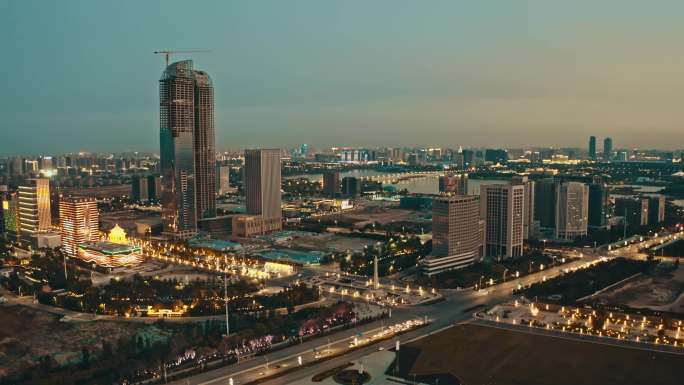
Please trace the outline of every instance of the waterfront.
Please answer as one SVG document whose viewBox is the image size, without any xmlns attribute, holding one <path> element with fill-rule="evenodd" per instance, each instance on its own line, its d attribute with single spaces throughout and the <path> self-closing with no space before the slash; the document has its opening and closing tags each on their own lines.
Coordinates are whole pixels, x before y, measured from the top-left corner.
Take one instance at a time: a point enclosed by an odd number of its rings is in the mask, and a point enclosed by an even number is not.
<svg viewBox="0 0 684 385">
<path fill-rule="evenodd" d="M 409 193 L 422 194 L 439 194 L 439 174 L 432 174 L 430 175 L 420 176 L 401 180 L 396 183 L 383 183 L 383 188 L 398 191 L 406 189 Z M 389 176 L 394 173 L 390 173 L 368 169 L 362 169 L 360 170 L 353 170 L 340 172 L 340 179 L 347 177 L 356 177 L 356 178 Z M 484 184 L 495 184 L 506 183 L 508 179 L 476 179 L 470 178 L 468 181 L 468 194 L 479 194 L 480 186 Z M 284 177 L 286 179 L 307 178 L 313 181 L 322 182 L 322 174 L 318 173 L 312 174 L 303 174 Z"/>
</svg>

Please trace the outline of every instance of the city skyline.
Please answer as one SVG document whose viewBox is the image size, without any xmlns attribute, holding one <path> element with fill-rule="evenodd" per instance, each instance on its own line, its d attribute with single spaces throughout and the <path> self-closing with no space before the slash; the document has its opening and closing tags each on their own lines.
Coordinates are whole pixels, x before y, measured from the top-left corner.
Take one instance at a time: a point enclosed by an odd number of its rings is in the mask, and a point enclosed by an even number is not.
<svg viewBox="0 0 684 385">
<path fill-rule="evenodd" d="M 176 31 L 158 19 L 174 20 L 184 16 L 181 7 L 126 3 L 95 5 L 74 1 L 58 6 L 29 1 L 2 4 L 2 14 L 8 18 L 2 27 L 10 53 L 4 63 L 13 76 L 8 79 L 9 92 L 0 102 L 6 126 L 14 133 L 0 144 L 0 154 L 58 151 L 148 151 L 156 149 L 155 85 L 150 80 L 163 68 L 163 58 L 151 53 L 160 49 L 211 49 L 190 57 L 212 74 L 216 91 L 217 148 L 288 147 L 304 142 L 319 146 L 377 146 L 390 136 L 394 146 L 447 144 L 469 146 L 512 147 L 535 145 L 585 147 L 588 135 L 615 137 L 624 148 L 671 148 L 678 145 L 681 117 L 677 103 L 684 88 L 676 75 L 682 54 L 670 48 L 684 31 L 676 17 L 682 10 L 682 5 L 671 1 L 658 7 L 620 2 L 620 19 L 613 15 L 613 2 L 577 2 L 561 11 L 537 1 L 493 7 L 453 2 L 434 2 L 430 5 L 405 3 L 390 8 L 383 4 L 297 2 L 292 7 L 274 3 L 260 5 L 244 3 L 199 7 L 193 17 L 203 21 L 188 31 Z M 190 58 L 179 54 L 174 60 Z M 376 28 L 381 19 L 385 28 Z"/>
<path fill-rule="evenodd" d="M 532 0 L 486 2 L 391 0 L 143 1 L 63 0 L 55 3 L 28 0 L 0 3 L 0 39 L 4 49 L 0 149 L 0 384 L 290 385 L 381 384 L 679 384 L 684 374 L 684 159 L 679 99 L 684 98 L 682 1 L 659 0 L 659 6 L 628 0 L 556 2 Z"/>
</svg>

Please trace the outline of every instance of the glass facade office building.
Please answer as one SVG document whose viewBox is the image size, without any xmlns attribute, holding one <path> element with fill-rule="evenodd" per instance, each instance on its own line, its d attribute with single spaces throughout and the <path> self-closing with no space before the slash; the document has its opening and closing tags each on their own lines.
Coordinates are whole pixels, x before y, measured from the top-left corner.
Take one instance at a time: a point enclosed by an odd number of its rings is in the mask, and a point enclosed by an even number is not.
<svg viewBox="0 0 684 385">
<path fill-rule="evenodd" d="M 161 191 L 162 218 L 164 233 L 175 238 L 189 238 L 197 233 L 197 219 L 214 215 L 215 211 L 215 172 L 213 87 L 209 77 L 205 72 L 193 70 L 193 61 L 187 60 L 173 63 L 166 68 L 160 80 L 160 162 L 162 177 Z"/>
</svg>

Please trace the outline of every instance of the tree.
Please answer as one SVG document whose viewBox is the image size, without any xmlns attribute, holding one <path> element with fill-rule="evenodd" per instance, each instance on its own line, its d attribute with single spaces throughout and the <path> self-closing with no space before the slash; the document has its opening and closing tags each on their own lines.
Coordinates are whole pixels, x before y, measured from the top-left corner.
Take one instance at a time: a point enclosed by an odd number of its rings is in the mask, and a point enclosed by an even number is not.
<svg viewBox="0 0 684 385">
<path fill-rule="evenodd" d="M 112 357 L 113 356 L 113 352 L 111 344 L 108 341 L 104 340 L 102 342 L 102 356 L 104 359 L 108 359 Z"/>
<path fill-rule="evenodd" d="M 82 355 L 81 366 L 86 369 L 90 367 L 90 352 L 86 346 L 82 347 Z"/>
</svg>

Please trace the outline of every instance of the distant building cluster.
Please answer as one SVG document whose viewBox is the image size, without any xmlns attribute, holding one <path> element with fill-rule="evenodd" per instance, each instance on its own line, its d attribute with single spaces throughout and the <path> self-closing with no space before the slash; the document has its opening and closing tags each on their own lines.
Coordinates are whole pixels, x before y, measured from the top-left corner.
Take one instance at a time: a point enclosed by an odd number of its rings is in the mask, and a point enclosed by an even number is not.
<svg viewBox="0 0 684 385">
<path fill-rule="evenodd" d="M 616 197 L 612 207 L 606 175 L 592 171 L 596 168 L 627 164 L 673 165 L 682 162 L 682 152 L 614 148 L 612 138 L 606 137 L 600 150 L 596 135 L 589 137 L 588 148 L 532 148 L 528 149 L 413 147 L 332 147 L 320 150 L 305 143 L 289 150 L 262 148 L 233 152 L 217 152 L 215 138 L 214 88 L 209 73 L 195 69 L 191 59 L 168 64 L 159 81 L 159 155 L 138 153 L 108 154 L 77 153 L 55 156 L 12 156 L 0 160 L 0 235 L 30 249 L 61 247 L 68 257 L 87 258 L 110 267 L 137 258 L 135 250 L 118 246 L 127 244 L 124 230 L 117 225 L 104 237 L 101 205 L 155 213 L 123 227 L 142 236 L 161 236 L 167 239 L 189 240 L 201 233 L 238 240 L 280 231 L 285 224 L 296 223 L 306 217 L 355 209 L 358 197 L 397 202 L 400 208 L 432 210 L 432 254 L 423 260 L 421 268 L 428 275 L 467 266 L 486 258 L 513 258 L 523 256 L 525 240 L 543 238 L 565 243 L 587 236 L 590 230 L 622 225 L 626 229 L 660 223 L 665 219 L 665 198 L 661 195 L 631 194 Z M 438 179 L 438 196 L 406 194 L 398 183 L 428 173 Z M 502 180 L 477 186 L 479 190 L 469 190 L 473 174 L 494 174 Z M 347 172 L 360 169 L 390 174 L 391 186 L 382 185 L 388 181 Z M 591 171 L 574 174 L 563 169 L 588 166 Z M 305 173 L 321 176 L 316 182 L 304 177 Z M 107 259 L 115 254 L 127 258 Z M 113 228 L 111 219 L 104 227 Z"/>
</svg>

